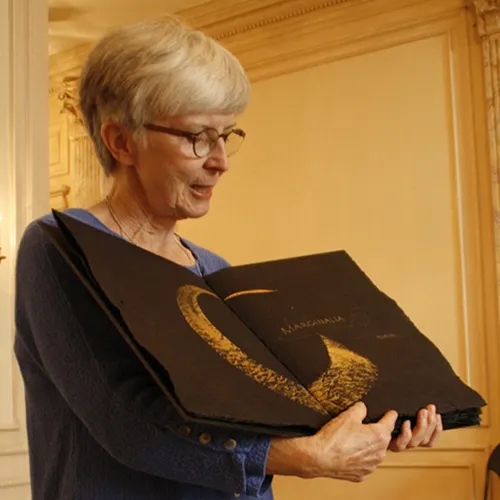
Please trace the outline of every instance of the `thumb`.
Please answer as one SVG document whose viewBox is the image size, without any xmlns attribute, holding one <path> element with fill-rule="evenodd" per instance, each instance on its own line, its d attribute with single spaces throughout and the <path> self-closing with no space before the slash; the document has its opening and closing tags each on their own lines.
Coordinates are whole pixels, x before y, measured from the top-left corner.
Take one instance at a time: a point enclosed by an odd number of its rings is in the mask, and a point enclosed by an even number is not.
<svg viewBox="0 0 500 500">
<path fill-rule="evenodd" d="M 367 414 L 367 409 L 366 405 L 362 402 L 357 402 L 347 410 L 345 412 L 346 417 L 358 421 L 362 423 L 365 418 Z"/>
<path fill-rule="evenodd" d="M 367 409 L 365 404 L 361 402 L 358 402 L 346 410 L 345 410 L 327 423 L 320 431 L 328 433 L 337 432 L 339 426 L 345 425 L 346 421 L 350 421 L 362 423 L 367 413 Z"/>
</svg>

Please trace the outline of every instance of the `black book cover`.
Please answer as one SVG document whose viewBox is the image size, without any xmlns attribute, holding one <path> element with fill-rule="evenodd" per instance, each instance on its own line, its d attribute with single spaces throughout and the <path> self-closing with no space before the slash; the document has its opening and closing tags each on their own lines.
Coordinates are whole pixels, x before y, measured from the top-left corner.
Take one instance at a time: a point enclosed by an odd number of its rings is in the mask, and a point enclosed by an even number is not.
<svg viewBox="0 0 500 500">
<path fill-rule="evenodd" d="M 398 433 L 403 421 L 409 419 L 414 423 L 417 412 L 429 404 L 435 404 L 446 429 L 478 425 L 484 400 L 478 393 L 461 381 L 437 347 L 419 331 L 394 300 L 378 289 L 346 252 L 339 251 L 227 268 L 202 278 L 185 268 L 55 210 L 56 226 L 40 223 L 58 249 L 116 326 L 121 334 L 183 417 L 187 420 L 210 423 L 274 435 L 305 435 L 313 433 L 328 421 L 358 401 L 364 401 L 368 408 L 367 422 L 376 421 L 391 408 L 400 413 L 394 434 Z"/>
</svg>

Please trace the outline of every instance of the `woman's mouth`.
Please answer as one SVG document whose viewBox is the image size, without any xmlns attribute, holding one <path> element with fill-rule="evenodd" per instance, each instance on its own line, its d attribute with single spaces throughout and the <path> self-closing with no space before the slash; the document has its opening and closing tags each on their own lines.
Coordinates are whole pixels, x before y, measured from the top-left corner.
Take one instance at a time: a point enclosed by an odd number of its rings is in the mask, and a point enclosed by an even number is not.
<svg viewBox="0 0 500 500">
<path fill-rule="evenodd" d="M 200 199 L 208 199 L 212 196 L 212 192 L 213 186 L 195 184 L 190 186 L 191 190 L 196 197 Z"/>
</svg>

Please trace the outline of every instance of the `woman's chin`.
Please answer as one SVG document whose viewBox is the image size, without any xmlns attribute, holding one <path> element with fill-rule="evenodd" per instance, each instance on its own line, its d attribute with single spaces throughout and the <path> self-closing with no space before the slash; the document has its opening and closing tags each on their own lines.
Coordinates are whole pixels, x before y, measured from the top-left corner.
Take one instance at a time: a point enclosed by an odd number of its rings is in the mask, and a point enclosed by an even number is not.
<svg viewBox="0 0 500 500">
<path fill-rule="evenodd" d="M 193 206 L 183 209 L 178 212 L 179 220 L 184 219 L 196 219 L 200 218 L 204 216 L 208 213 L 209 209 L 209 202 L 204 204 L 196 204 L 199 206 Z"/>
</svg>

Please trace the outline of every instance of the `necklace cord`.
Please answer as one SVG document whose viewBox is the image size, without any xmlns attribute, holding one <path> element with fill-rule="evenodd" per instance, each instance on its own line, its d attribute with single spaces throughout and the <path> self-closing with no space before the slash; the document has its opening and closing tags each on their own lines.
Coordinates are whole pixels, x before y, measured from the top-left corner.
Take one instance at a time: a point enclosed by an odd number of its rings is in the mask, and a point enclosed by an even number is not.
<svg viewBox="0 0 500 500">
<path fill-rule="evenodd" d="M 116 224 L 120 232 L 121 236 L 126 238 L 131 244 L 136 244 L 134 240 L 125 230 L 123 226 L 119 220 L 111 205 L 109 195 L 105 197 L 106 206 L 113 220 Z M 200 276 L 203 275 L 197 259 L 192 252 L 187 249 L 182 243 L 178 235 L 174 233 L 174 238 L 177 245 L 183 252 L 187 256 L 189 260 L 192 264 L 191 265 L 195 266 Z"/>
</svg>

